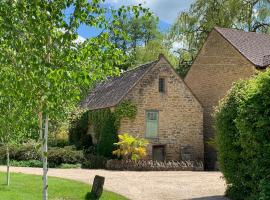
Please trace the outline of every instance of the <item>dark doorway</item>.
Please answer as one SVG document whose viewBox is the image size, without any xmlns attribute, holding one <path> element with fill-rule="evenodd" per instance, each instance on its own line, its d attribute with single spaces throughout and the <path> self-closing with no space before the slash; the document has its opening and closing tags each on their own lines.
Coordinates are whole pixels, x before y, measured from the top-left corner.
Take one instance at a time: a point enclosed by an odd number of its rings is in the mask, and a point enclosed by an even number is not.
<svg viewBox="0 0 270 200">
<path fill-rule="evenodd" d="M 165 145 L 155 145 L 152 150 L 153 160 L 162 161 L 166 160 L 165 159 Z"/>
</svg>

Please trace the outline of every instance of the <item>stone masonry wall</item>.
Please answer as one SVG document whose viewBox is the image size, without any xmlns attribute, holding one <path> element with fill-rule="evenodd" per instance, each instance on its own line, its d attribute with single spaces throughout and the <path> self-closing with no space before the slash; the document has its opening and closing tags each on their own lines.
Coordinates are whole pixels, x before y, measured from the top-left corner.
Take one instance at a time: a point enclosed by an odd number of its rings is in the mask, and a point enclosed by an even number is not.
<svg viewBox="0 0 270 200">
<path fill-rule="evenodd" d="M 146 110 L 159 110 L 159 122 L 158 137 L 155 139 L 148 139 L 150 143 L 148 150 L 148 158 L 152 159 L 152 145 L 165 145 L 165 150 L 166 160 L 180 160 L 180 146 L 184 145 L 188 145 L 192 146 L 194 150 L 193 153 L 194 159 L 202 160 L 204 155 L 203 136 L 202 130 L 203 128 L 203 113 L 201 105 L 192 94 L 185 84 L 183 80 L 180 79 L 164 58 L 161 58 L 155 67 L 151 69 L 129 93 L 124 100 L 128 99 L 137 105 L 138 112 L 136 117 L 134 120 L 124 119 L 121 122 L 119 134 L 128 133 L 134 136 L 145 137 L 146 121 Z M 165 78 L 166 86 L 166 94 L 159 93 L 158 87 L 159 77 Z"/>
<path fill-rule="evenodd" d="M 215 167 L 216 155 L 215 151 L 207 145 L 207 142 L 214 134 L 212 114 L 215 106 L 217 106 L 219 101 L 223 98 L 234 82 L 242 78 L 247 78 L 254 74 L 256 70 L 254 66 L 245 58 L 225 39 L 216 31 L 214 29 L 210 34 L 208 38 L 187 75 L 184 81 L 199 100 L 203 107 L 204 111 L 204 127 L 205 153 L 205 164 L 208 169 L 212 169 Z"/>
</svg>

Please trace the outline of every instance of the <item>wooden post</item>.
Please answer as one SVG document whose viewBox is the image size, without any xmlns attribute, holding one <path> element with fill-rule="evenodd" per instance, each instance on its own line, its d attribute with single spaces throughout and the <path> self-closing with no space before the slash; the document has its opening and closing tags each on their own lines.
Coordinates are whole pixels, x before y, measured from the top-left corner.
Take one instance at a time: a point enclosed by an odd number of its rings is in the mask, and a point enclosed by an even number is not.
<svg viewBox="0 0 270 200">
<path fill-rule="evenodd" d="M 96 175 L 94 179 L 93 186 L 92 184 L 91 198 L 95 200 L 97 200 L 101 197 L 103 190 L 104 183 L 105 181 L 105 177 L 100 176 Z"/>
</svg>

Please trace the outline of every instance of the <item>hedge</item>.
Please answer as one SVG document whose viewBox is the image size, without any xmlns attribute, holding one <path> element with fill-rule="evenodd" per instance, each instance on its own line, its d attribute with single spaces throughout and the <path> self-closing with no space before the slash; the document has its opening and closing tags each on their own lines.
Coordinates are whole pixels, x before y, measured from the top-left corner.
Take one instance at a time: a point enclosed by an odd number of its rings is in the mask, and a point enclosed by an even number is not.
<svg viewBox="0 0 270 200">
<path fill-rule="evenodd" d="M 31 144 L 27 144 L 29 143 L 18 146 L 10 146 L 10 160 L 12 160 L 11 165 L 13 162 L 14 166 L 36 167 L 40 167 L 41 157 L 41 153 L 37 145 L 32 143 Z M 63 148 L 56 147 L 50 148 L 49 147 L 48 154 L 48 161 L 49 167 L 58 167 L 62 164 L 74 164 L 83 163 L 85 160 L 84 156 L 83 151 L 78 151 L 74 149 L 76 148 L 71 146 L 67 146 Z M 6 160 L 6 149 L 4 146 L 0 146 L 0 158 L 1 158 L 0 162 L 1 164 L 5 164 Z"/>
<path fill-rule="evenodd" d="M 215 116 L 215 124 L 217 132 L 217 136 L 216 138 L 220 168 L 224 175 L 228 186 L 227 191 L 227 195 L 232 199 L 242 200 L 255 199 L 265 200 L 270 198 L 269 190 L 270 186 L 270 111 L 270 72 L 268 69 L 266 72 L 257 74 L 257 76 L 245 81 L 240 81 L 232 88 L 228 94 L 222 101 L 216 111 Z"/>
</svg>

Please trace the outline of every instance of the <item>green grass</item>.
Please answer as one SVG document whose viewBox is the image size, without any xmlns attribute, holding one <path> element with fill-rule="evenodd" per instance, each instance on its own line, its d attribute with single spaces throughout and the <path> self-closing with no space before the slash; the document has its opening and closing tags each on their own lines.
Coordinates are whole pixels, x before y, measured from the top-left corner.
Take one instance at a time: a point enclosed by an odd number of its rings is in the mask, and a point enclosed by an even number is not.
<svg viewBox="0 0 270 200">
<path fill-rule="evenodd" d="M 5 173 L 0 173 L 0 200 L 42 200 L 42 177 L 40 176 L 20 174 L 21 173 L 11 173 L 11 184 L 8 188 L 5 184 Z M 86 194 L 91 190 L 90 185 L 85 184 L 80 182 L 63 179 L 51 177 L 49 177 L 48 185 L 49 185 L 48 191 L 49 200 L 85 200 Z M 104 191 L 101 198 L 103 200 L 127 200 L 127 198 L 108 191 Z"/>
</svg>

